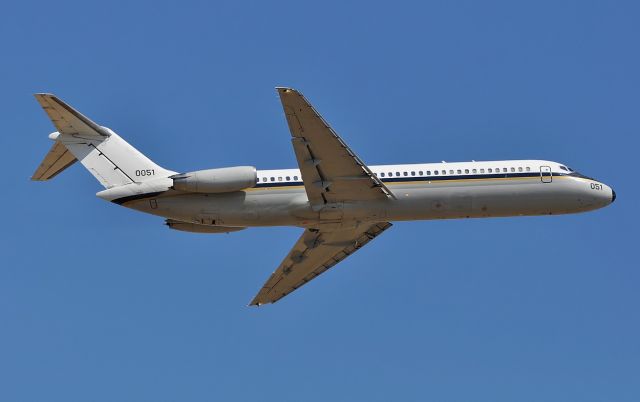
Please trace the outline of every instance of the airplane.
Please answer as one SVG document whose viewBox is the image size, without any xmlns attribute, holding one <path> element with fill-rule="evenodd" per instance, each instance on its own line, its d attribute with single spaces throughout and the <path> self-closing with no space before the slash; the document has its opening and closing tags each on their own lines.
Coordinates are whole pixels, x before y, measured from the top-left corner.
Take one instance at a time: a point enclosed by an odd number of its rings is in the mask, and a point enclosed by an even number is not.
<svg viewBox="0 0 640 402">
<path fill-rule="evenodd" d="M 252 166 L 225 167 L 180 173 L 160 167 L 110 129 L 97 124 L 52 94 L 40 93 L 34 95 L 57 130 L 48 136 L 55 143 L 33 175 L 32 180 L 41 181 L 49 180 L 78 161 L 105 187 L 96 197 L 136 210 L 163 217 L 168 227 L 179 231 L 202 233 L 230 233 L 251 227 L 294 226 L 305 229 L 297 242 L 249 304 L 257 306 L 276 302 L 334 266 L 392 226 L 391 221 L 400 221 L 568 214 L 598 209 L 615 202 L 616 194 L 610 186 L 579 173 L 562 163 L 544 160 L 517 160 L 427 163 L 392 165 L 366 165 L 321 116 L 301 93 L 293 88 L 277 87 L 291 135 L 291 140 L 298 165 L 298 169 L 258 170 Z"/>
</svg>

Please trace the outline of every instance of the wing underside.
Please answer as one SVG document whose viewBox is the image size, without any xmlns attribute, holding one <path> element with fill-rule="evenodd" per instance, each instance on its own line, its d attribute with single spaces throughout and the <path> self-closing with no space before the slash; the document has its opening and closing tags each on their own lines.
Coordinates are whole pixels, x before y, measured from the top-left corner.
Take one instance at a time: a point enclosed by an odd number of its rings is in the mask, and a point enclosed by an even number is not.
<svg viewBox="0 0 640 402">
<path fill-rule="evenodd" d="M 384 199 L 394 196 L 389 190 L 371 171 L 319 114 L 300 92 L 290 88 L 277 88 L 283 107 L 292 137 L 292 142 L 307 194 L 312 205 L 321 205 L 330 203 Z"/>
<path fill-rule="evenodd" d="M 277 269 L 270 277 L 249 305 L 260 305 L 275 302 L 317 277 L 362 247 L 385 230 L 391 227 L 391 223 L 382 222 L 354 229 L 347 229 L 325 232 L 314 229 L 306 229 L 287 256 Z"/>
<path fill-rule="evenodd" d="M 97 124 L 54 95 L 43 93 L 33 95 L 47 114 L 59 133 L 69 135 L 91 138 L 101 138 L 108 137 L 110 134 L 105 128 Z"/>
<path fill-rule="evenodd" d="M 292 143 L 307 195 L 312 208 L 321 208 L 329 204 L 382 200 L 395 197 L 390 190 L 373 173 L 297 90 L 289 88 L 277 88 L 292 137 Z M 366 244 L 392 225 L 388 222 L 370 223 L 361 223 L 350 229 L 306 229 L 287 256 L 263 286 L 250 304 L 255 305 L 274 303 L 325 272 Z"/>
<path fill-rule="evenodd" d="M 36 181 L 45 181 L 54 177 L 77 161 L 76 157 L 72 154 L 68 150 L 63 144 L 56 142 L 52 147 L 30 179 Z"/>
</svg>

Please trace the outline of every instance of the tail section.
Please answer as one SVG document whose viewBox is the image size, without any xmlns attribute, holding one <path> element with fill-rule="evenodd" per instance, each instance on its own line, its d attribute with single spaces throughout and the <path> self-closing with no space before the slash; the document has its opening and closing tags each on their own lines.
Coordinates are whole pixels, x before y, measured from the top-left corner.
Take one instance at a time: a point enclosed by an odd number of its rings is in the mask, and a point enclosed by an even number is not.
<svg viewBox="0 0 640 402">
<path fill-rule="evenodd" d="M 33 180 L 46 180 L 50 179 L 78 160 L 105 188 L 109 188 L 134 183 L 140 183 L 158 178 L 166 177 L 177 173 L 160 167 L 124 140 L 109 128 L 98 125 L 53 95 L 49 94 L 36 94 L 35 97 L 48 115 L 58 131 L 49 136 L 56 142 L 32 177 Z"/>
</svg>

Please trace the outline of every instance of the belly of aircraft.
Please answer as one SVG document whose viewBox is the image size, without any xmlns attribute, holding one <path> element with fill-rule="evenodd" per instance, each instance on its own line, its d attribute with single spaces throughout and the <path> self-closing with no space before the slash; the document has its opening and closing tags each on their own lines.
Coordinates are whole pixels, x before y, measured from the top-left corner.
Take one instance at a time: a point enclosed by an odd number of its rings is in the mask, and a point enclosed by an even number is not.
<svg viewBox="0 0 640 402">
<path fill-rule="evenodd" d="M 346 202 L 311 208 L 303 188 L 272 190 L 268 189 L 219 194 L 188 194 L 172 192 L 153 198 L 145 199 L 126 204 L 131 208 L 177 220 L 215 225 L 238 226 L 273 226 L 290 225 L 307 227 L 322 224 L 347 224 L 355 222 L 371 222 L 530 215 L 563 214 L 593 209 L 588 202 L 580 202 L 580 183 L 570 179 L 545 184 L 534 178 L 513 183 L 457 183 L 397 184 L 390 187 L 396 198 L 372 202 Z"/>
</svg>

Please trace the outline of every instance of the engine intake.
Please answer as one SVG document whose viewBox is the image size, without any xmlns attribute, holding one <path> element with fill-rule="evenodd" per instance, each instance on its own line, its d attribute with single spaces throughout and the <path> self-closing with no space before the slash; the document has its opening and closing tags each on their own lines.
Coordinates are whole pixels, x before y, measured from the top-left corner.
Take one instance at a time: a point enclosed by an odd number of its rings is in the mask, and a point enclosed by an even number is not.
<svg viewBox="0 0 640 402">
<path fill-rule="evenodd" d="M 221 193 L 239 191 L 247 188 L 254 187 L 257 181 L 257 172 L 255 167 L 249 166 L 232 167 L 203 170 L 185 173 L 172 176 L 174 189 L 187 192 L 208 193 Z"/>
</svg>

